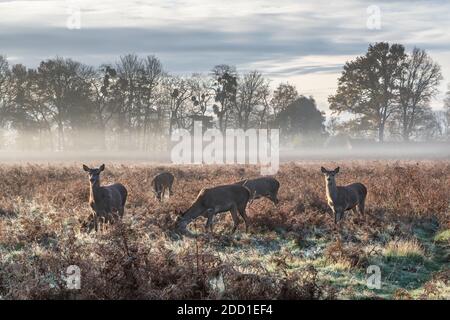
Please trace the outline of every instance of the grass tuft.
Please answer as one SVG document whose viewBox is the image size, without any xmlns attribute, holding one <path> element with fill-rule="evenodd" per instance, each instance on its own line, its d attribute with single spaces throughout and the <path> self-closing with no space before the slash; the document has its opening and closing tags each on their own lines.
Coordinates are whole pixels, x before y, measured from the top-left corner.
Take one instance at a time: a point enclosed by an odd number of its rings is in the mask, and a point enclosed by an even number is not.
<svg viewBox="0 0 450 320">
<path fill-rule="evenodd" d="M 414 262 L 422 262 L 425 258 L 425 253 L 423 248 L 420 243 L 416 240 L 401 240 L 397 241 L 390 241 L 386 246 L 383 253 L 385 257 L 389 260 L 402 260 Z"/>
</svg>

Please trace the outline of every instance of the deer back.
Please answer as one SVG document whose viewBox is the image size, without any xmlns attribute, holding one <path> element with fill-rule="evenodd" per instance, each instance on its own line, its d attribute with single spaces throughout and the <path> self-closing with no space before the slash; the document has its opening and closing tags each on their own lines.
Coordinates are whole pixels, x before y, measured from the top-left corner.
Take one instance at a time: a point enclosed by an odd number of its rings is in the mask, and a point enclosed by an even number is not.
<svg viewBox="0 0 450 320">
<path fill-rule="evenodd" d="M 162 172 L 154 177 L 152 181 L 153 189 L 154 187 L 155 191 L 160 191 L 161 188 L 165 188 L 169 187 L 173 184 L 174 178 L 174 176 L 169 172 Z"/>
<path fill-rule="evenodd" d="M 262 196 L 270 194 L 276 194 L 278 191 L 280 185 L 278 181 L 274 178 L 270 177 L 260 177 L 262 178 L 250 179 L 246 180 L 241 184 L 244 186 L 250 189 L 252 195 L 255 196 Z"/>
<path fill-rule="evenodd" d="M 363 199 L 364 199 L 367 193 L 367 190 L 363 184 L 359 183 L 354 183 L 349 185 L 337 187 L 338 189 L 338 195 L 337 204 L 343 206 L 345 210 L 352 208 L 356 205 Z"/>
</svg>

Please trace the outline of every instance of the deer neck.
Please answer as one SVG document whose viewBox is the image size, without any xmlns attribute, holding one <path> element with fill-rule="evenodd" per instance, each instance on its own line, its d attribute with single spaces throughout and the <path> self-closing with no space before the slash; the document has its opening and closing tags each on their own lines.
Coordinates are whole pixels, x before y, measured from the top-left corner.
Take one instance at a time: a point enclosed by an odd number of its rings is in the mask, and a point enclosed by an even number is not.
<svg viewBox="0 0 450 320">
<path fill-rule="evenodd" d="M 180 227 L 184 228 L 193 220 L 199 216 L 203 213 L 201 208 L 196 203 L 188 209 L 183 215 L 180 220 Z"/>
<path fill-rule="evenodd" d="M 335 179 L 330 180 L 332 181 L 326 181 L 326 192 L 328 200 L 334 203 L 337 201 L 337 188 Z"/>
<path fill-rule="evenodd" d="M 100 199 L 100 192 L 101 188 L 100 185 L 100 181 L 98 180 L 94 183 L 90 183 L 90 198 L 96 202 Z"/>
</svg>

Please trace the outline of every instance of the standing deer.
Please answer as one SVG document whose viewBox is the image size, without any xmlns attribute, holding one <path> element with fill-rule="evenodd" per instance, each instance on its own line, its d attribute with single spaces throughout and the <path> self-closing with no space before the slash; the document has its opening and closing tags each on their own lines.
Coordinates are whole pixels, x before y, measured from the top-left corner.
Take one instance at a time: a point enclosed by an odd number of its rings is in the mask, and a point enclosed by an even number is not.
<svg viewBox="0 0 450 320">
<path fill-rule="evenodd" d="M 89 173 L 90 191 L 89 203 L 94 212 L 94 227 L 97 232 L 98 228 L 98 220 L 99 218 L 106 222 L 114 222 L 117 215 L 122 218 L 127 197 L 127 189 L 122 184 L 118 183 L 105 186 L 100 186 L 100 173 L 105 169 L 105 165 L 103 164 L 98 168 L 90 168 L 83 164 L 83 170 Z"/>
<path fill-rule="evenodd" d="M 199 216 L 203 216 L 207 218 L 205 229 L 212 233 L 213 229 L 213 220 L 215 215 L 219 213 L 230 211 L 233 219 L 234 225 L 232 232 L 233 234 L 235 232 L 240 222 L 239 220 L 238 213 L 241 215 L 244 220 L 246 228 L 246 232 L 248 232 L 248 218 L 245 211 L 246 210 L 246 206 L 251 196 L 250 190 L 243 186 L 235 184 L 230 185 L 225 185 L 207 189 L 206 188 L 201 190 L 196 199 L 189 209 L 178 219 L 177 227 L 180 232 L 191 234 L 187 230 L 187 225 Z"/>
<path fill-rule="evenodd" d="M 172 191 L 172 187 L 174 180 L 174 176 L 169 172 L 164 172 L 157 174 L 153 179 L 151 183 L 154 192 L 156 196 L 159 201 L 162 201 L 162 198 L 164 198 L 166 190 L 168 189 L 169 191 L 169 196 L 172 196 L 173 192 Z"/>
<path fill-rule="evenodd" d="M 328 204 L 332 210 L 335 216 L 335 223 L 343 219 L 345 211 L 352 210 L 355 214 L 357 207 L 361 215 L 364 215 L 365 203 L 367 192 L 367 188 L 361 183 L 355 183 L 345 186 L 337 186 L 336 184 L 335 175 L 339 173 L 339 166 L 334 170 L 330 171 L 321 166 L 321 170 L 325 177 L 326 183 L 326 193 Z"/>
<path fill-rule="evenodd" d="M 279 201 L 277 197 L 278 189 L 279 191 L 280 183 L 275 178 L 269 177 L 259 177 L 261 178 L 243 180 L 236 183 L 237 184 L 242 185 L 246 187 L 251 190 L 252 199 L 258 199 L 262 197 L 265 197 L 269 199 L 276 205 Z"/>
</svg>

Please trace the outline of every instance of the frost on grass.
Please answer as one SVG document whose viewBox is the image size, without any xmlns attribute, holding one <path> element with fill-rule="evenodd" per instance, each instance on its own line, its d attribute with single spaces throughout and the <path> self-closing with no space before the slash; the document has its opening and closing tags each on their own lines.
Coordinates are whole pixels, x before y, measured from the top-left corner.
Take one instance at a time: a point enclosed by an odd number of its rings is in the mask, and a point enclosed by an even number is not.
<svg viewBox="0 0 450 320">
<path fill-rule="evenodd" d="M 213 234 L 205 234 L 203 217 L 188 226 L 197 237 L 184 239 L 176 235 L 175 224 L 179 211 L 185 212 L 202 188 L 259 176 L 259 168 L 246 166 L 121 166 L 108 165 L 103 178 L 104 183 L 121 182 L 129 189 L 129 197 L 123 222 L 105 227 L 98 233 L 88 233 L 85 227 L 91 213 L 88 203 L 88 181 L 80 166 L 1 166 L 0 239 L 0 298 L 5 299 L 140 299 L 290 299 L 393 298 L 448 299 L 448 235 L 450 180 L 450 163 L 444 161 L 412 163 L 404 162 L 347 162 L 337 184 L 346 184 L 357 180 L 368 186 L 367 215 L 361 218 L 349 212 L 340 226 L 335 226 L 326 202 L 323 177 L 320 172 L 320 165 L 331 167 L 336 163 L 291 163 L 282 165 L 276 177 L 280 181 L 279 204 L 275 207 L 268 199 L 254 201 L 248 209 L 250 232 L 246 234 L 242 223 L 237 233 L 231 236 L 232 220 L 229 213 L 217 216 Z M 151 191 L 150 178 L 163 169 L 171 171 L 175 174 L 174 196 L 159 203 Z M 369 290 L 366 284 L 366 268 L 373 263 L 380 266 L 383 280 L 381 290 Z M 68 290 L 65 282 L 66 268 L 75 264 L 81 269 L 81 290 Z M 419 227 L 425 230 L 420 234 L 415 234 Z"/>
</svg>

